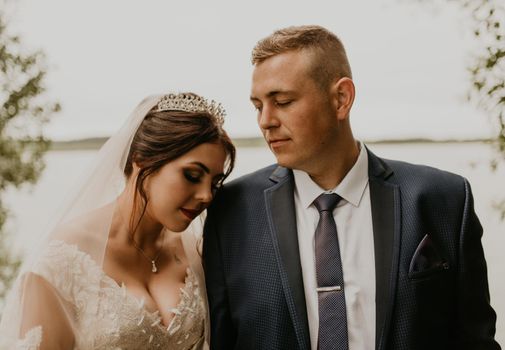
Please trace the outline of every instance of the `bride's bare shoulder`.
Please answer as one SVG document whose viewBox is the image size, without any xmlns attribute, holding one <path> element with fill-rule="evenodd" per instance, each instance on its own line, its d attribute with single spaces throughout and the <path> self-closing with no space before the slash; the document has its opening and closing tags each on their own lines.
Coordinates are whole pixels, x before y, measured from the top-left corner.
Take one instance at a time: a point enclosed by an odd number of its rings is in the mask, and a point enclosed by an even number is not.
<svg viewBox="0 0 505 350">
<path fill-rule="evenodd" d="M 65 221 L 57 225 L 50 237 L 51 240 L 59 240 L 71 245 L 77 245 L 80 250 L 87 252 L 97 250 L 102 250 L 106 243 L 108 236 L 114 210 L 115 203 L 113 202 L 96 209 L 91 210 L 85 213 Z"/>
</svg>

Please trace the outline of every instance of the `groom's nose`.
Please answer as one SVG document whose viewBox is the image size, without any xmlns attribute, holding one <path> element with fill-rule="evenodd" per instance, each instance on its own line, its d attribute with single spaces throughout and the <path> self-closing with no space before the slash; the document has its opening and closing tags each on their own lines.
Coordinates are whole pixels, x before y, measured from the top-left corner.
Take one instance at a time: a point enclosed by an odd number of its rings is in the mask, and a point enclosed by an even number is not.
<svg viewBox="0 0 505 350">
<path fill-rule="evenodd" d="M 272 107 L 266 104 L 265 104 L 258 116 L 258 125 L 259 125 L 261 129 L 266 130 L 274 127 L 278 127 L 279 125 L 279 120 L 277 117 L 276 113 L 275 108 Z"/>
</svg>

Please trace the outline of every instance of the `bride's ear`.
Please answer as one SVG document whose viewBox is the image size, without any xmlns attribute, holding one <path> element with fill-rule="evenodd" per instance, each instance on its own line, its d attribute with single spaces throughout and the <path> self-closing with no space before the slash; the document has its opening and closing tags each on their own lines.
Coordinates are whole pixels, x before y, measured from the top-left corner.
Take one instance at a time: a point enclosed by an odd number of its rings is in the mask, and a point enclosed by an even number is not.
<svg viewBox="0 0 505 350">
<path fill-rule="evenodd" d="M 139 170 L 140 172 L 141 167 L 138 163 L 134 161 L 133 163 L 132 161 L 133 172 L 135 175 L 138 174 Z"/>
<path fill-rule="evenodd" d="M 139 173 L 142 168 L 137 162 L 133 161 L 131 165 L 132 167 L 132 169 L 130 174 L 128 177 L 128 182 L 135 183 Z"/>
</svg>

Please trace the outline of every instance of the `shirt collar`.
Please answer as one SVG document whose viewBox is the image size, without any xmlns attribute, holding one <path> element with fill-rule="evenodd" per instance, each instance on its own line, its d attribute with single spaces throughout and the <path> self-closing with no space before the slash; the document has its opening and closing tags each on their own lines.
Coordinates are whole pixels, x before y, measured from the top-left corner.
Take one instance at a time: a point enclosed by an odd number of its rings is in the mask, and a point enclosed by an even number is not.
<svg viewBox="0 0 505 350">
<path fill-rule="evenodd" d="M 326 191 L 317 185 L 306 172 L 294 169 L 293 171 L 295 183 L 295 189 L 304 208 L 308 208 L 317 197 L 323 193 L 336 193 L 342 197 L 342 198 L 356 207 L 358 207 L 365 190 L 368 183 L 368 155 L 364 146 L 360 141 L 360 152 L 356 162 L 340 183 L 332 190 Z"/>
</svg>

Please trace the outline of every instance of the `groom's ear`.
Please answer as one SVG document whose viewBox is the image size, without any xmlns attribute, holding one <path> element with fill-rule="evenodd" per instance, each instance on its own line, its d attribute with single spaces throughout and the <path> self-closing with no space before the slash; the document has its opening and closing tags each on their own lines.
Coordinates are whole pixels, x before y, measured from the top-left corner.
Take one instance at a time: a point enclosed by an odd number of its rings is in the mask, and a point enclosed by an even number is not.
<svg viewBox="0 0 505 350">
<path fill-rule="evenodd" d="M 344 77 L 337 80 L 331 85 L 330 90 L 331 97 L 335 107 L 337 119 L 341 121 L 348 119 L 350 112 L 352 106 L 354 101 L 355 95 L 355 87 L 351 78 Z"/>
</svg>

